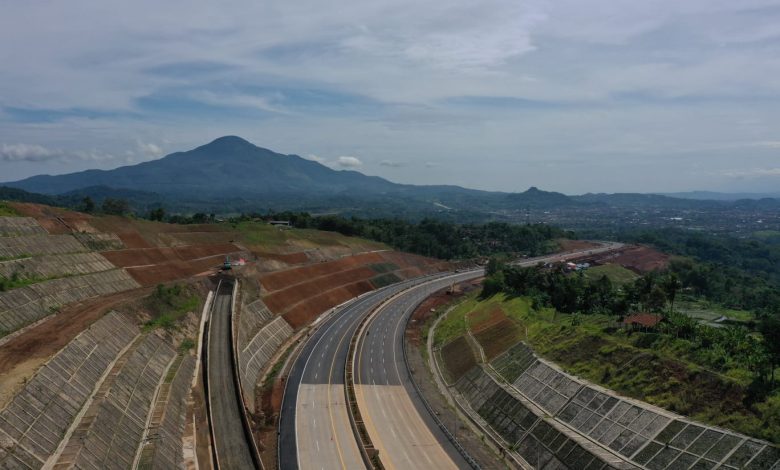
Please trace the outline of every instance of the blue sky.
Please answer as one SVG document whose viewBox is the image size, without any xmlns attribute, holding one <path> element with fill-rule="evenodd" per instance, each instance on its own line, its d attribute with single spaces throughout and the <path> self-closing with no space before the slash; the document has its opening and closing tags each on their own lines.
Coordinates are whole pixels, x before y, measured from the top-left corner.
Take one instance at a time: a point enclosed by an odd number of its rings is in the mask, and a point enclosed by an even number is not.
<svg viewBox="0 0 780 470">
<path fill-rule="evenodd" d="M 198 146 L 224 134 L 239 135 L 258 145 L 401 182 L 420 184 L 454 184 L 483 189 L 521 191 L 532 185 L 568 193 L 634 191 L 776 191 L 780 182 L 780 1 L 664 0 L 566 0 L 332 1 L 226 1 L 117 2 L 104 0 L 36 1 L 0 0 L 0 63 L 0 181 L 93 168 L 109 168 L 141 162 Z"/>
</svg>

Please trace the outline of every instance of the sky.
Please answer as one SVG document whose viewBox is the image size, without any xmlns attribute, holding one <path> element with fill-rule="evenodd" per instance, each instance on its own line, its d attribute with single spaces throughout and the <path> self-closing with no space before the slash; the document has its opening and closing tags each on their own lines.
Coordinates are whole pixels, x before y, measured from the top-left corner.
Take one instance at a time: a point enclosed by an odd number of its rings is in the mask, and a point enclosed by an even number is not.
<svg viewBox="0 0 780 470">
<path fill-rule="evenodd" d="M 315 160 L 336 169 L 352 169 L 408 184 L 453 184 L 487 190 L 522 191 L 531 186 L 573 194 L 589 192 L 776 191 L 780 188 L 780 0 L 516 0 L 226 1 L 0 0 L 0 182 L 41 174 L 53 174 L 134 164 L 198 146 L 224 135 L 238 135 L 262 147 Z"/>
</svg>

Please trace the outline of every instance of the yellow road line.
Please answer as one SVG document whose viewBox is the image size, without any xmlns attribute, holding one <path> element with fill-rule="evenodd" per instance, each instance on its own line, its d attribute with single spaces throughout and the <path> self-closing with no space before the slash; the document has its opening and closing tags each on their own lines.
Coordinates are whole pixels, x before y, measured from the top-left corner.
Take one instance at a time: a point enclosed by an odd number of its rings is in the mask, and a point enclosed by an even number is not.
<svg viewBox="0 0 780 470">
<path fill-rule="evenodd" d="M 328 410 L 331 423 L 331 428 L 342 469 L 347 469 L 344 459 L 337 433 L 335 427 L 335 423 L 333 413 L 333 408 L 331 400 L 331 393 L 333 372 L 339 348 L 349 332 L 349 326 L 347 326 L 344 333 L 339 340 L 335 349 L 336 352 L 333 356 L 328 378 L 328 389 L 327 393 L 328 401 Z M 349 406 L 347 402 L 346 406 Z M 346 384 L 344 384 L 345 388 Z"/>
<path fill-rule="evenodd" d="M 357 352 L 357 370 L 360 387 L 360 394 L 364 403 L 367 403 L 363 390 L 362 371 L 360 366 L 362 362 L 362 353 L 365 342 L 360 340 L 366 337 L 362 335 L 359 339 L 359 346 Z M 372 428 L 374 436 L 378 437 L 378 433 L 368 410 L 360 413 L 363 418 L 364 424 Z M 365 328 L 377 318 L 382 310 L 386 307 L 395 296 L 393 296 L 380 306 L 376 311 L 372 313 L 369 322 L 363 327 Z M 396 468 L 390 460 L 389 455 L 384 459 L 380 453 L 380 460 L 382 461 L 386 468 L 392 469 Z M 353 369 L 355 364 L 353 361 Z M 353 382 L 354 380 L 354 372 L 353 374 Z"/>
</svg>

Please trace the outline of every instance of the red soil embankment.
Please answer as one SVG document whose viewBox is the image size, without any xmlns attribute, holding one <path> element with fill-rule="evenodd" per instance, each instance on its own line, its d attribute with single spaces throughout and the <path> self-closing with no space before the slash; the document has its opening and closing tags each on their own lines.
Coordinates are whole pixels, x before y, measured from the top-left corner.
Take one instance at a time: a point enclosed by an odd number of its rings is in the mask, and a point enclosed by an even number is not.
<svg viewBox="0 0 780 470">
<path fill-rule="evenodd" d="M 133 278 L 142 285 L 147 286 L 193 276 L 217 267 L 222 263 L 224 256 L 242 251 L 233 244 L 213 244 L 211 245 L 197 245 L 168 248 L 144 248 L 110 251 L 101 254 L 118 267 L 124 267 Z"/>
<path fill-rule="evenodd" d="M 366 253 L 353 256 L 344 257 L 337 260 L 306 266 L 291 269 L 272 273 L 262 276 L 260 280 L 262 285 L 267 291 L 271 292 L 286 288 L 294 284 L 298 284 L 307 280 L 324 276 L 332 275 L 333 273 L 384 261 L 381 253 Z"/>
<path fill-rule="evenodd" d="M 596 258 L 596 262 L 603 264 L 610 263 L 619 265 L 638 273 L 643 274 L 652 271 L 666 268 L 669 264 L 670 256 L 652 248 L 644 246 L 629 246 L 615 254 L 608 254 Z"/>
<path fill-rule="evenodd" d="M 434 272 L 444 268 L 446 263 L 419 256 L 387 251 L 365 253 L 341 258 L 337 260 L 293 268 L 268 274 L 261 276 L 260 281 L 266 291 L 263 300 L 272 311 L 283 316 L 296 329 L 309 323 L 317 316 L 336 305 L 375 288 L 373 280 L 392 274 L 401 280 Z"/>
</svg>

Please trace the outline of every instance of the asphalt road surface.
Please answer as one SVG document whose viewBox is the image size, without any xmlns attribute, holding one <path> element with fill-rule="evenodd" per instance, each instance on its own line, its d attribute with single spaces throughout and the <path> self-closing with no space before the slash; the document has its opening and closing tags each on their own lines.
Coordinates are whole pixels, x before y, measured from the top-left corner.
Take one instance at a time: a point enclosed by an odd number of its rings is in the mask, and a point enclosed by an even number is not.
<svg viewBox="0 0 780 470">
<path fill-rule="evenodd" d="M 365 468 L 348 417 L 345 397 L 344 374 L 349 343 L 363 317 L 388 297 L 411 285 L 422 281 L 413 280 L 386 287 L 364 295 L 326 319 L 307 341 L 296 360 L 288 377 L 280 420 L 279 451 L 280 466 L 283 470 L 294 469 L 357 469 Z"/>
<path fill-rule="evenodd" d="M 405 324 L 419 303 L 432 294 L 450 284 L 472 279 L 480 275 L 482 271 L 467 273 L 425 284 L 405 292 L 383 306 L 372 319 L 359 340 L 354 365 L 357 402 L 373 444 L 379 451 L 379 456 L 386 469 L 421 469 L 470 468 L 467 463 L 439 428 L 423 404 L 412 383 L 403 355 Z M 539 263 L 562 261 L 584 255 L 602 253 L 620 248 L 621 244 L 606 244 L 600 248 L 526 259 L 513 263 L 519 266 L 532 266 Z"/>
<path fill-rule="evenodd" d="M 327 318 L 307 340 L 288 376 L 280 420 L 279 437 L 279 462 L 281 469 L 358 469 L 364 466 L 349 420 L 345 401 L 344 372 L 350 340 L 355 334 L 360 321 L 377 306 L 405 288 L 442 277 L 438 275 L 419 280 L 407 281 L 366 294 Z M 358 404 L 374 445 L 379 449 L 382 462 L 389 468 L 466 468 L 466 462 L 445 437 L 423 405 L 412 385 L 403 360 L 403 332 L 406 319 L 418 302 L 451 283 L 475 277 L 475 272 L 465 273 L 411 290 L 382 310 L 374 319 L 361 339 L 362 348 L 357 351 L 355 379 Z M 558 261 L 585 254 L 593 254 L 615 248 L 615 245 L 600 248 L 523 260 L 516 264 L 531 265 L 541 262 Z"/>
<path fill-rule="evenodd" d="M 354 366 L 357 402 L 369 434 L 383 464 L 388 469 L 466 469 L 470 466 L 438 427 L 424 406 L 413 385 L 404 360 L 403 352 L 406 321 L 419 303 L 437 291 L 452 284 L 482 276 L 484 271 L 480 270 L 445 278 L 419 286 L 400 295 L 388 303 L 373 317 L 358 344 Z"/>
<path fill-rule="evenodd" d="M 233 375 L 232 358 L 232 349 L 230 338 L 232 290 L 223 287 L 221 292 L 217 292 L 210 322 L 208 342 L 208 383 L 210 412 L 212 420 L 212 428 L 216 455 L 220 469 L 256 469 L 251 452 L 250 445 L 247 441 L 242 424 L 241 410 Z"/>
</svg>

